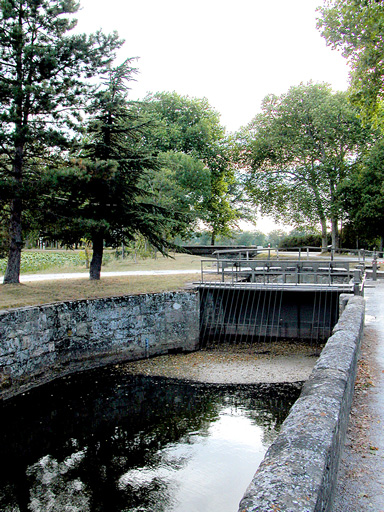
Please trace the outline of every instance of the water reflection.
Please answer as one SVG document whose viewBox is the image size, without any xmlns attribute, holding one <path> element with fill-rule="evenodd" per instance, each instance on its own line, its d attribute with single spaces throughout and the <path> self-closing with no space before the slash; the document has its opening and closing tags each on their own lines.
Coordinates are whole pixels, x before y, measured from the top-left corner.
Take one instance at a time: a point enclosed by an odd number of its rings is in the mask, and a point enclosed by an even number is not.
<svg viewBox="0 0 384 512">
<path fill-rule="evenodd" d="M 3 463 L 0 467 L 0 510 L 6 512 L 61 512 L 65 510 L 76 512 L 106 511 L 111 512 L 200 512 L 237 510 L 238 504 L 257 467 L 299 391 L 291 386 L 219 386 L 183 383 L 160 378 L 151 378 L 126 375 L 122 366 L 86 373 L 54 382 L 1 405 L 0 453 Z"/>
</svg>

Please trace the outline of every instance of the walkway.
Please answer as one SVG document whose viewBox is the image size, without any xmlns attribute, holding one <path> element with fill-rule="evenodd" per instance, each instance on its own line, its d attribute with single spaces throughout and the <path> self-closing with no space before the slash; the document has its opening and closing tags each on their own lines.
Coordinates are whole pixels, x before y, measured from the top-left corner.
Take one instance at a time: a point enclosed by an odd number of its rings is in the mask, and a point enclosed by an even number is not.
<svg viewBox="0 0 384 512">
<path fill-rule="evenodd" d="M 384 280 L 375 282 L 369 281 L 365 292 L 366 304 L 366 325 L 364 335 L 354 398 L 346 442 L 339 473 L 333 512 L 384 512 L 384 358 Z"/>
<path fill-rule="evenodd" d="M 164 270 L 142 271 L 127 271 L 105 272 L 101 272 L 101 277 L 130 276 L 153 276 L 160 275 L 195 274 L 199 274 L 200 270 Z M 21 283 L 37 281 L 60 280 L 67 279 L 74 279 L 89 278 L 89 272 L 86 273 L 82 272 L 76 273 L 68 273 L 46 274 L 40 274 L 20 275 L 20 281 Z"/>
</svg>

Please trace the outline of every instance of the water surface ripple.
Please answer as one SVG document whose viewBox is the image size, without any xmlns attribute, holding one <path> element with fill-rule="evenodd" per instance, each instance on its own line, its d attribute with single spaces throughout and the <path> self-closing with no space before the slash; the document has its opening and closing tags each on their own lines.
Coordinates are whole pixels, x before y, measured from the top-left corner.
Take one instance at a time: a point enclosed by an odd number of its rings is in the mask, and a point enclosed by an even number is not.
<svg viewBox="0 0 384 512">
<path fill-rule="evenodd" d="M 193 512 L 236 512 L 240 500 L 256 469 L 299 393 L 298 385 L 219 385 L 194 384 L 160 377 L 156 378 L 128 375 L 121 366 L 90 371 L 58 380 L 1 404 L 0 447 L 0 511 L 5 512 Z"/>
</svg>

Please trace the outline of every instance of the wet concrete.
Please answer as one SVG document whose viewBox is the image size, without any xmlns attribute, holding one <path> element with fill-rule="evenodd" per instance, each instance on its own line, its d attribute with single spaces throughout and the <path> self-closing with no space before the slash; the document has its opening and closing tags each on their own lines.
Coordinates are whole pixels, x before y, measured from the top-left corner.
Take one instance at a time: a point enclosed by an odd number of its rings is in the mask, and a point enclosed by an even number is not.
<svg viewBox="0 0 384 512">
<path fill-rule="evenodd" d="M 384 423 L 384 281 L 380 280 L 376 282 L 369 281 L 365 291 L 366 305 L 366 321 L 355 391 L 346 442 L 338 476 L 338 480 L 333 512 L 384 512 L 384 435 L 383 431 Z"/>
</svg>

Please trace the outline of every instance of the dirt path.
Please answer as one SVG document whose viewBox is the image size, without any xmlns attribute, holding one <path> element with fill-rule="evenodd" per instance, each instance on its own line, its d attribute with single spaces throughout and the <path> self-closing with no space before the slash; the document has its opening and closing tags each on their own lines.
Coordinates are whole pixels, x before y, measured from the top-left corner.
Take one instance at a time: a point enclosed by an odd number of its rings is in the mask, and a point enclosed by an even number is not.
<svg viewBox="0 0 384 512">
<path fill-rule="evenodd" d="M 169 275 L 200 274 L 200 269 L 193 270 L 187 269 L 189 270 L 149 270 L 127 271 L 101 271 L 101 277 L 133 276 L 146 276 Z M 89 272 L 79 272 L 75 273 L 70 273 L 40 274 L 24 274 L 20 276 L 20 282 L 23 283 L 41 281 L 45 281 L 75 279 L 89 279 Z"/>
</svg>

